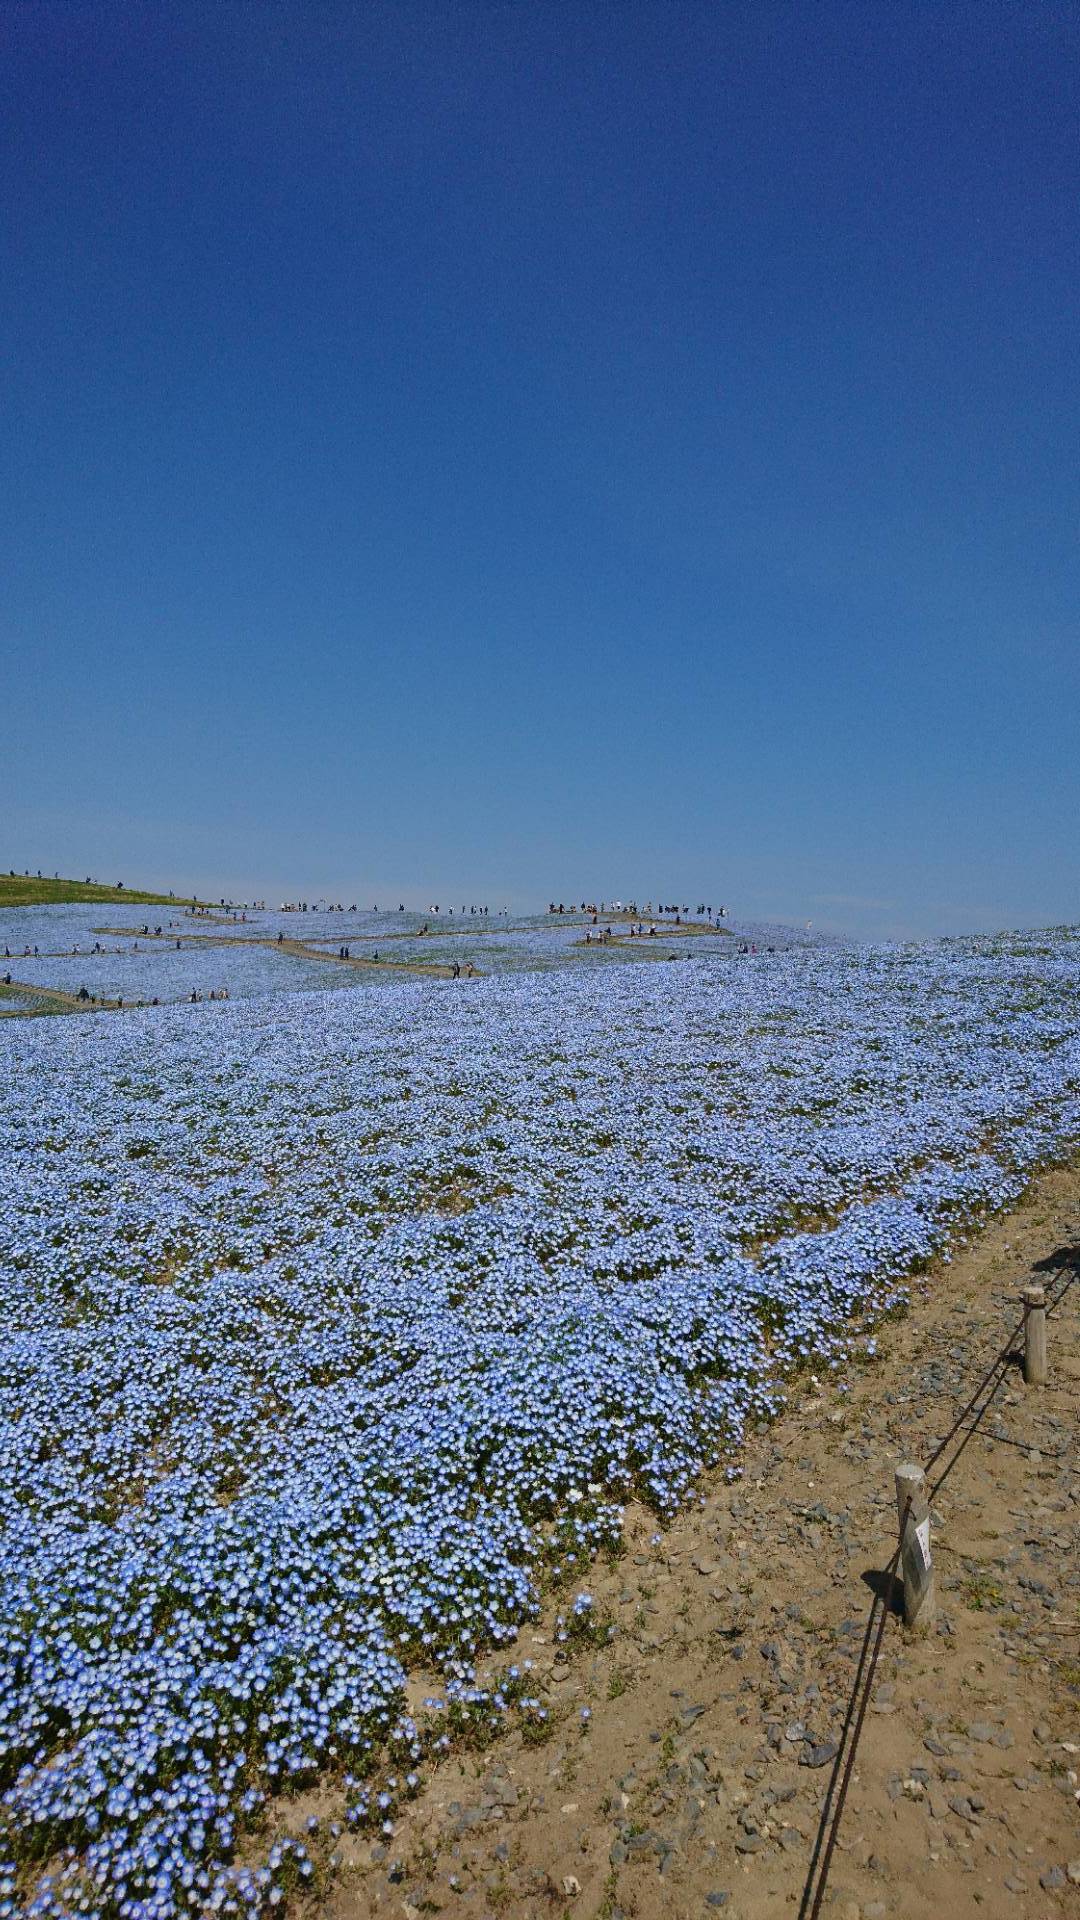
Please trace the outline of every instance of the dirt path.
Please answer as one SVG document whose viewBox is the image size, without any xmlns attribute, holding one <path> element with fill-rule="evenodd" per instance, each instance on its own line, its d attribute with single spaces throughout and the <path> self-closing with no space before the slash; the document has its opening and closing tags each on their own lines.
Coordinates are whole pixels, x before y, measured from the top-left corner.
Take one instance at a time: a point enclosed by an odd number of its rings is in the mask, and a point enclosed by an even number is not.
<svg viewBox="0 0 1080 1920">
<path fill-rule="evenodd" d="M 20 999 L 25 998 L 37 1004 L 29 1008 L 14 1008 L 7 1017 L 30 1017 L 37 1012 L 94 1012 L 118 1010 L 118 1001 L 105 1001 L 99 996 L 96 1000 L 82 1001 L 78 996 L 61 990 L 20 982 L 13 977 L 9 983 L 0 978 L 0 1013 L 4 1013 L 3 1000 L 8 996 Z M 132 999 L 124 1003 L 125 1009 L 140 1006 L 146 1003 Z"/>
<path fill-rule="evenodd" d="M 320 949 L 297 940 L 284 940 L 279 944 L 275 939 L 259 942 L 279 952 L 291 952 L 300 956 L 358 968 L 370 968 L 380 972 L 391 970 L 444 978 L 453 978 L 453 966 L 444 962 L 426 962 L 386 959 L 352 954 L 342 960 L 337 953 Z M 481 978 L 479 970 L 473 967 L 471 975 L 461 968 L 459 978 Z"/>
<path fill-rule="evenodd" d="M 175 948 L 178 938 L 187 951 L 198 945 L 226 948 L 241 946 L 261 946 L 270 951 L 346 966 L 375 969 L 381 973 L 390 970 L 444 978 L 454 978 L 452 964 L 388 959 L 352 954 L 343 960 L 337 952 L 315 946 L 297 938 L 289 937 L 279 941 L 276 936 L 249 935 L 227 936 L 184 932 L 158 935 L 139 933 L 137 937 L 146 949 L 152 945 Z M 123 937 L 130 934 L 130 929 L 96 928 L 94 932 L 112 937 Z M 481 971 L 474 967 L 471 974 L 462 969 L 459 978 L 482 978 Z M 341 944 L 352 945 L 365 936 L 354 936 Z M 406 936 L 390 935 L 391 939 Z"/>
<path fill-rule="evenodd" d="M 510 1733 L 485 1753 L 449 1757 L 397 1817 L 392 1837 L 334 1840 L 341 1860 L 319 1908 L 333 1920 L 428 1914 L 674 1920 L 721 1911 L 731 1920 L 797 1913 L 876 1579 L 895 1545 L 894 1467 L 899 1458 L 927 1459 L 1018 1318 L 1017 1290 L 1034 1275 L 1050 1283 L 1080 1265 L 1080 1170 L 1044 1175 L 1018 1209 L 923 1284 L 912 1313 L 882 1330 L 877 1361 L 853 1372 L 851 1393 L 817 1392 L 749 1445 L 742 1481 L 705 1483 L 702 1505 L 661 1535 L 646 1511 L 630 1513 L 626 1556 L 587 1580 L 596 1605 L 618 1624 L 610 1648 L 564 1659 L 549 1618 L 521 1634 L 514 1658 L 532 1657 L 554 1728 L 542 1745 Z M 1050 1323 L 1051 1386 L 1027 1390 L 1013 1369 L 933 1509 L 939 1621 L 920 1642 L 890 1619 L 823 1910 L 835 1920 L 979 1920 L 1080 1911 L 1080 1650 L 1076 1420 L 1080 1396 L 1080 1278 Z"/>
</svg>

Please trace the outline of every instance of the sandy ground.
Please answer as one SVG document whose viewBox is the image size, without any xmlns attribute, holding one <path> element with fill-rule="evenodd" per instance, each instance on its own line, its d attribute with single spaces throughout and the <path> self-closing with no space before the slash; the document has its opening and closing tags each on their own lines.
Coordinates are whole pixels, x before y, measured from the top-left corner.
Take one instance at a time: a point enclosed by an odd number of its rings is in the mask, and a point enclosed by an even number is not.
<svg viewBox="0 0 1080 1920">
<path fill-rule="evenodd" d="M 702 1505 L 662 1533 L 644 1510 L 630 1513 L 625 1556 L 596 1569 L 588 1588 L 619 1628 L 609 1647 L 562 1656 L 548 1619 L 522 1632 L 515 1657 L 533 1657 L 554 1726 L 541 1745 L 511 1732 L 483 1752 L 450 1756 L 425 1781 L 385 1841 L 343 1834 L 318 1909 L 331 1920 L 438 1913 L 468 1916 L 696 1917 L 722 1911 L 729 1920 L 798 1913 L 872 1597 L 896 1540 L 893 1469 L 900 1458 L 927 1459 L 1018 1319 L 1018 1289 L 1034 1277 L 1057 1289 L 1080 1262 L 1080 1168 L 1044 1175 L 1017 1209 L 923 1283 L 911 1314 L 883 1329 L 878 1360 L 855 1372 L 850 1394 L 813 1390 L 784 1420 L 751 1441 L 741 1482 L 705 1484 Z M 839 1920 L 929 1920 L 1080 1912 L 1080 1569 L 1076 1554 L 1080 1499 L 1075 1423 L 1080 1396 L 1080 1275 L 1050 1323 L 1049 1386 L 1030 1390 L 1012 1367 L 933 1508 L 938 1621 L 920 1640 L 891 1617 L 822 1911 Z"/>
</svg>

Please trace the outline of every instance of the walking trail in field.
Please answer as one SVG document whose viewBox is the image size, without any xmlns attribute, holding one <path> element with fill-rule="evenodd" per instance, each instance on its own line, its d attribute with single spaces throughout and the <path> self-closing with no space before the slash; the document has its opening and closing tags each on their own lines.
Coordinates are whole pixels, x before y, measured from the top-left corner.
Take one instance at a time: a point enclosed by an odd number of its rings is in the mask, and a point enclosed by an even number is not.
<svg viewBox="0 0 1080 1920">
<path fill-rule="evenodd" d="M 449 1755 L 383 1840 L 343 1835 L 320 1911 L 332 1920 L 364 1920 L 372 1914 L 555 1917 L 758 1920 L 798 1910 L 871 1601 L 871 1586 L 896 1546 L 893 1469 L 900 1459 L 927 1460 L 1019 1318 L 1018 1289 L 1034 1280 L 1056 1288 L 1080 1262 L 1080 1168 L 1045 1174 L 1018 1208 L 920 1286 L 911 1313 L 881 1330 L 878 1359 L 855 1372 L 848 1395 L 825 1384 L 749 1445 L 740 1482 L 705 1481 L 702 1504 L 663 1532 L 643 1508 L 628 1512 L 626 1555 L 596 1567 L 588 1591 L 619 1628 L 608 1648 L 563 1654 L 549 1617 L 522 1632 L 514 1657 L 532 1657 L 554 1729 L 541 1745 L 510 1732 L 484 1752 Z M 834 1920 L 929 1920 L 1051 1915 L 1080 1911 L 1080 1567 L 1077 1556 L 1080 1486 L 1075 1440 L 1080 1388 L 1080 1276 L 1049 1323 L 1050 1385 L 1034 1390 L 1013 1367 L 933 1508 L 938 1617 L 931 1635 L 916 1641 L 890 1618 L 823 1909 Z M 313 1796 L 295 1803 L 295 1823 L 327 1805 Z"/>
<path fill-rule="evenodd" d="M 200 946 L 228 948 L 243 946 L 259 946 L 274 952 L 351 967 L 406 972 L 437 977 L 452 977 L 452 964 L 355 955 L 342 959 L 336 949 L 313 945 L 299 938 L 287 937 L 279 941 L 276 935 L 249 935 L 223 936 L 185 931 L 179 935 L 187 951 Z M 160 935 L 139 933 L 137 937 L 149 948 L 152 944 L 174 948 L 177 936 L 175 931 Z M 352 946 L 366 938 L 380 947 L 392 939 L 420 937 L 394 934 L 365 936 L 352 934 L 341 944 Z M 102 928 L 94 929 L 99 934 L 131 937 L 132 929 Z M 471 977 L 461 970 L 461 978 L 482 978 L 480 970 L 474 968 Z"/>
</svg>

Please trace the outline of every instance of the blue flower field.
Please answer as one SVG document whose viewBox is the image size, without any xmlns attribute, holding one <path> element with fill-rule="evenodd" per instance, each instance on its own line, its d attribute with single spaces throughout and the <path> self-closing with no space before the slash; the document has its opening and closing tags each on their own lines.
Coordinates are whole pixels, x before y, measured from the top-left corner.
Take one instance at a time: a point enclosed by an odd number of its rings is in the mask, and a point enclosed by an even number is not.
<svg viewBox="0 0 1080 1920">
<path fill-rule="evenodd" d="M 707 1472 L 735 1473 L 747 1424 L 776 1417 L 804 1367 L 844 1378 L 921 1271 L 1080 1139 L 1080 936 L 1059 932 L 876 949 L 806 946 L 742 956 L 717 943 L 671 962 L 509 967 L 468 983 L 393 979 L 368 992 L 296 989 L 297 973 L 260 948 L 244 960 L 259 988 L 226 1002 L 0 1024 L 0 1915 L 165 1916 L 278 1912 L 323 1866 L 286 1820 L 288 1795 L 319 1781 L 339 1796 L 342 1824 L 387 1826 L 437 1743 L 492 1718 L 535 1729 L 545 1711 L 513 1657 L 516 1632 L 551 1589 L 562 1592 L 566 1633 L 594 1634 L 587 1569 L 598 1550 L 616 1551 L 628 1501 L 670 1517 Z M 411 1670 L 434 1676 L 431 1707 L 410 1719 L 403 1682 Z M 506 1686 L 480 1690 L 475 1663 L 502 1648 Z"/>
</svg>

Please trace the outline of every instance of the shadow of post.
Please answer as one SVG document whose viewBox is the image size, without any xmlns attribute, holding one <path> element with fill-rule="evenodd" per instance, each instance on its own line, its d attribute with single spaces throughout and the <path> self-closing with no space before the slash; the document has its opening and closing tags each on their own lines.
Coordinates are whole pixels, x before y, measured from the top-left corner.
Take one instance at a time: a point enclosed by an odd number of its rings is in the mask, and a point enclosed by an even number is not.
<svg viewBox="0 0 1080 1920">
<path fill-rule="evenodd" d="M 1080 1245 L 1061 1247 L 1043 1259 L 1033 1264 L 1032 1272 L 1048 1273 L 1080 1269 Z"/>
<path fill-rule="evenodd" d="M 900 1573 L 892 1576 L 886 1571 L 870 1569 L 863 1572 L 860 1579 L 878 1602 L 887 1607 L 893 1616 L 904 1619 L 904 1584 Z"/>
</svg>

